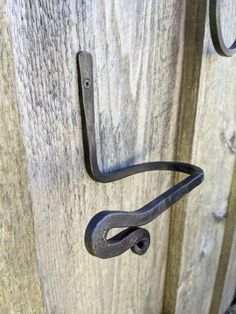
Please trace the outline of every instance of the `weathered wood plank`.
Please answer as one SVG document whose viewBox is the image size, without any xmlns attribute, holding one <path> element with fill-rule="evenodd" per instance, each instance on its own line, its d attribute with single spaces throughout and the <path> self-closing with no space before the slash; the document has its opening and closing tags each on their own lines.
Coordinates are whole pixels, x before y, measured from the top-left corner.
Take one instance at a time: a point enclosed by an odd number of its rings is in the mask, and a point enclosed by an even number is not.
<svg viewBox="0 0 236 314">
<path fill-rule="evenodd" d="M 40 284 L 37 272 L 37 264 L 35 250 L 33 224 L 30 195 L 29 194 L 26 167 L 24 156 L 24 152 L 19 124 L 19 120 L 16 103 L 15 80 L 13 58 L 11 43 L 11 36 L 5 10 L 5 1 L 0 1 L 0 131 L 0 224 L 0 312 L 4 314 L 17 313 L 42 313 L 43 311 Z"/>
<path fill-rule="evenodd" d="M 235 264 L 236 256 L 236 196 L 236 167 L 235 167 L 230 195 L 229 204 L 227 212 L 227 217 L 225 225 L 224 236 L 218 268 L 213 293 L 211 308 L 211 313 L 225 313 L 229 307 L 233 299 L 236 292 L 236 262 Z"/>
<path fill-rule="evenodd" d="M 236 168 L 232 178 L 232 184 L 230 193 L 229 204 L 227 212 L 227 219 L 225 224 L 224 237 L 221 252 L 215 284 L 213 298 L 212 297 L 211 313 L 224 313 L 228 308 L 232 301 L 236 291 L 236 270 L 235 266 L 236 254 L 236 210 L 235 212 L 236 204 Z M 223 17 L 222 21 L 223 27 L 223 34 L 227 45 L 230 46 L 235 38 L 236 34 L 235 29 L 235 20 L 236 4 L 235 2 L 227 3 L 222 2 Z M 235 128 L 232 136 L 227 141 L 228 144 L 233 154 L 236 154 L 236 131 Z M 233 101 L 231 106 L 235 105 Z M 236 85 L 231 82 L 232 86 Z M 235 92 L 235 86 L 233 91 Z M 235 100 L 235 93 L 234 97 Z"/>
<path fill-rule="evenodd" d="M 176 155 L 175 159 L 179 161 L 192 162 L 193 139 L 195 130 L 195 125 L 198 103 L 198 96 L 200 80 L 204 34 L 207 4 L 200 1 L 187 1 L 185 9 L 185 32 L 182 76 L 180 100 L 179 111 L 177 123 L 178 128 L 177 132 L 176 151 Z M 164 302 L 163 313 L 175 313 L 177 300 L 176 301 L 179 282 L 182 255 L 185 223 L 187 206 L 187 199 L 183 199 L 173 207 L 171 217 L 169 247 Z M 176 181 L 180 181 L 180 175 L 176 175 Z M 194 191 L 195 197 L 198 197 L 199 192 Z M 197 187 L 201 191 L 203 186 Z"/>
<path fill-rule="evenodd" d="M 183 2 L 170 0 L 164 1 L 42 1 L 29 3 L 23 0 L 10 1 L 7 8 L 13 37 L 20 117 L 26 153 L 34 220 L 39 271 L 43 289 L 46 313 L 161 313 L 162 309 L 168 242 L 169 212 L 148 227 L 152 235 L 152 244 L 148 253 L 141 258 L 129 252 L 115 259 L 102 261 L 88 255 L 83 244 L 84 231 L 89 220 L 96 212 L 106 209 L 134 210 L 166 189 L 171 183 L 171 174 L 155 174 L 139 175 L 105 186 L 91 181 L 84 169 L 75 55 L 79 49 L 86 49 L 94 55 L 95 83 L 96 123 L 100 163 L 104 170 L 145 160 L 174 159 L 176 124 L 180 86 L 184 17 Z"/>
<path fill-rule="evenodd" d="M 23 148 L 15 108 L 13 64 L 10 55 L 14 52 L 17 100 L 26 158 L 32 204 L 38 266 L 46 313 L 209 313 L 217 271 L 221 270 L 220 252 L 225 252 L 224 241 L 229 222 L 224 223 L 235 160 L 234 140 L 236 120 L 234 75 L 235 59 L 225 59 L 217 56 L 212 46 L 208 26 L 205 22 L 207 3 L 187 1 L 168 0 L 164 1 L 61 1 L 28 2 L 24 0 L 9 0 L 5 8 L 12 33 L 12 48 L 5 17 L 0 19 L 3 24 L 1 96 L 5 96 L 0 118 L 5 130 L 1 139 L 4 157 L 1 167 L 9 175 L 4 177 L 1 191 L 10 199 L 4 219 L 2 240 L 7 238 L 0 261 L 4 276 L 0 280 L 4 291 L 1 295 L 3 312 L 43 312 L 36 264 L 30 196 L 28 192 Z M 94 55 L 96 120 L 97 138 L 100 165 L 104 170 L 146 160 L 175 159 L 194 163 L 203 167 L 206 173 L 206 182 L 186 200 L 174 207 L 171 217 L 171 228 L 169 233 L 170 214 L 166 213 L 148 227 L 153 237 L 150 251 L 141 258 L 129 252 L 115 259 L 102 261 L 88 255 L 83 244 L 84 231 L 89 220 L 96 212 L 106 209 L 135 210 L 171 185 L 171 174 L 152 174 L 138 175 L 106 186 L 91 181 L 84 168 L 75 54 L 80 49 L 86 49 Z M 234 283 L 230 278 L 234 272 L 234 241 L 225 282 L 220 309 L 223 309 Z M 225 22 L 229 21 L 229 14 L 234 11 L 229 3 L 226 9 Z M 5 228 L 7 220 L 13 229 Z M 166 277 L 167 253 L 169 257 Z M 8 258 L 13 263 L 6 266 Z M 162 308 L 165 287 L 164 310 Z"/>
<path fill-rule="evenodd" d="M 219 57 L 213 49 L 209 31 L 208 23 L 206 23 L 205 39 L 201 67 L 197 104 L 197 109 L 194 124 L 194 135 L 192 145 L 192 156 L 190 155 L 189 160 L 205 169 L 205 184 L 200 188 L 199 193 L 192 193 L 184 205 L 182 219 L 178 218 L 178 211 L 174 209 L 171 231 L 175 229 L 175 235 L 184 231 L 182 243 L 175 240 L 173 235 L 170 244 L 171 251 L 169 265 L 178 268 L 171 271 L 180 276 L 167 280 L 166 313 L 209 313 L 224 231 L 224 218 L 227 208 L 234 165 L 235 155 L 232 151 L 232 141 L 234 137 L 236 124 L 236 111 L 234 103 L 236 92 L 234 77 L 234 69 L 236 65 L 236 60 Z M 188 128 L 183 124 L 182 129 L 186 130 L 181 135 L 179 153 L 187 157 L 185 145 L 189 145 L 188 138 Z M 191 106 L 191 97 L 189 105 L 186 100 L 182 111 L 184 116 L 178 123 L 186 122 Z M 176 290 L 168 300 L 168 287 L 170 287 L 172 282 Z M 196 60 L 189 58 L 190 65 Z M 187 95 L 183 96 L 184 101 L 189 95 L 186 88 Z M 229 4 L 228 11 L 233 10 Z M 179 263 L 173 261 L 176 257 Z M 191 75 L 189 79 L 191 83 Z"/>
</svg>

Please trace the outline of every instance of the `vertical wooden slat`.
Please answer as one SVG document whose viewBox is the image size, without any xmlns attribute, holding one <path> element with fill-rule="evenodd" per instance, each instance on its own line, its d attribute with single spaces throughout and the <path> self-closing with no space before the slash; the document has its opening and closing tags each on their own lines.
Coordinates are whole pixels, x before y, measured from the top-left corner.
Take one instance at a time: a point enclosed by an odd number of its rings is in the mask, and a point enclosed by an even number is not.
<svg viewBox="0 0 236 314">
<path fill-rule="evenodd" d="M 19 117 L 17 112 L 14 69 L 11 36 L 5 9 L 5 1 L 0 1 L 0 110 L 0 152 L 1 156 L 0 161 L 0 313 L 6 314 L 11 313 L 43 313 L 43 308 L 40 284 L 37 272 L 37 266 L 35 246 L 31 202 L 28 187 L 28 183 L 24 153 L 19 123 Z"/>
<path fill-rule="evenodd" d="M 212 45 L 207 18 L 202 60 L 199 78 L 199 88 L 195 104 L 197 110 L 195 114 L 192 144 L 186 141 L 185 133 L 188 135 L 189 126 L 184 124 L 187 118 L 178 121 L 183 124 L 182 128 L 186 132 L 180 133 L 181 141 L 178 149 L 187 157 L 184 144 L 191 145 L 192 152 L 189 157 L 192 162 L 205 169 L 205 182 L 199 189 L 198 193 L 192 193 L 183 205 L 183 213 L 180 217 L 179 206 L 173 210 L 171 231 L 170 252 L 168 264 L 166 294 L 164 312 L 169 313 L 209 313 L 224 232 L 224 222 L 230 191 L 235 156 L 231 146 L 234 138 L 236 122 L 236 112 L 234 104 L 236 92 L 234 77 L 235 59 L 226 59 L 217 55 Z M 192 109 L 192 99 L 190 98 L 183 111 L 183 117 L 187 117 Z M 190 67 L 195 60 L 189 59 Z M 182 239 L 177 235 L 183 232 Z M 232 8 L 228 6 L 228 12 Z M 188 41 L 184 44 L 188 47 Z M 171 286 L 173 291 L 170 295 Z M 191 83 L 191 75 L 189 78 Z"/>
<path fill-rule="evenodd" d="M 235 264 L 236 256 L 236 168 L 234 168 L 229 198 L 225 224 L 224 234 L 221 251 L 214 287 L 210 313 L 215 313 L 222 314 L 228 309 L 233 299 L 236 292 L 236 262 Z M 221 11 L 223 35 L 227 46 L 230 46 L 235 39 L 235 20 L 236 4 L 234 1 L 230 2 L 225 2 L 221 0 Z M 228 137 L 224 137 L 227 144 L 232 154 L 236 155 L 236 122 L 235 120 L 231 133 L 228 134 Z M 226 110 L 235 106 L 235 97 L 236 93 L 235 80 L 230 82 L 231 92 L 226 95 Z M 235 66 L 235 62 L 232 65 L 233 68 Z M 230 98 L 234 98 L 232 102 Z"/>
<path fill-rule="evenodd" d="M 0 144 L 2 152 L 0 184 L 1 197 L 0 228 L 1 241 L 0 262 L 0 311 L 11 312 L 42 313 L 44 300 L 44 313 L 100 313 L 104 314 L 135 313 L 209 313 L 210 306 L 224 310 L 235 284 L 231 279 L 235 271 L 234 260 L 235 235 L 232 221 L 225 220 L 225 214 L 235 219 L 233 187 L 229 205 L 228 203 L 235 159 L 236 112 L 234 102 L 236 91 L 234 80 L 235 59 L 227 59 L 217 56 L 212 46 L 207 19 L 207 2 L 186 0 L 148 1 L 101 1 L 41 1 L 9 0 L 6 6 L 1 2 L 1 33 L 0 114 L 1 131 Z M 130 252 L 111 260 L 99 260 L 87 254 L 83 241 L 84 231 L 89 220 L 96 212 L 106 209 L 134 210 L 170 187 L 173 177 L 169 174 L 142 174 L 106 186 L 93 182 L 87 175 L 84 167 L 76 65 L 76 53 L 81 49 L 89 50 L 94 58 L 96 129 L 100 165 L 105 170 L 143 161 L 173 159 L 194 163 L 205 169 L 206 182 L 173 208 L 169 231 L 170 211 L 148 226 L 153 240 L 148 253 L 140 258 Z M 20 126 L 15 107 L 17 93 Z M 229 266 L 225 266 L 224 254 L 230 257 Z M 227 14 L 234 11 L 228 3 Z M 43 296 L 41 294 L 38 273 L 41 281 Z M 15 74 L 13 70 L 12 53 L 14 56 Z M 222 276 L 222 271 L 227 269 L 226 276 Z M 36 249 L 34 243 L 34 231 L 36 239 Z"/>
<path fill-rule="evenodd" d="M 176 124 L 179 100 L 183 42 L 184 2 L 169 0 L 161 2 L 157 1 L 50 1 L 30 2 L 21 0 L 13 1 L 9 0 L 8 11 L 13 36 L 19 109 L 26 153 L 33 212 L 39 270 L 47 313 L 122 313 L 161 313 L 164 288 L 168 241 L 169 211 L 148 227 L 152 236 L 152 243 L 148 253 L 141 258 L 129 252 L 112 260 L 100 260 L 87 254 L 83 241 L 86 225 L 94 214 L 104 209 L 135 210 L 168 188 L 172 180 L 171 174 L 149 174 L 132 177 L 112 184 L 104 185 L 91 181 L 84 168 L 76 64 L 76 54 L 79 49 L 85 49 L 93 54 L 94 60 L 96 126 L 100 163 L 104 170 L 146 160 L 174 159 Z"/>
<path fill-rule="evenodd" d="M 192 157 L 193 141 L 197 108 L 198 104 L 198 98 L 200 79 L 205 26 L 206 12 L 207 4 L 200 1 L 186 1 L 184 50 L 181 89 L 178 119 L 177 122 L 178 128 L 177 132 L 176 153 L 175 160 L 186 162 L 191 162 Z M 163 307 L 164 313 L 175 313 L 180 272 L 185 222 L 187 202 L 187 199 L 185 198 L 173 207 L 171 215 L 169 247 L 169 252 L 167 265 L 165 293 Z M 176 176 L 176 181 L 180 181 L 180 176 Z M 194 195 L 198 195 L 199 191 L 193 191 Z M 202 190 L 202 185 L 198 189 Z"/>
<path fill-rule="evenodd" d="M 236 256 L 236 166 L 234 172 L 232 179 L 232 183 L 229 201 L 224 231 L 224 235 L 216 278 L 213 293 L 211 304 L 210 312 L 211 314 L 218 313 L 220 314 L 225 312 L 229 307 L 234 297 L 236 290 L 236 262 L 235 264 Z"/>
<path fill-rule="evenodd" d="M 226 310 L 229 309 L 231 304 L 233 304 L 234 311 L 235 309 L 236 286 L 236 267 L 235 263 L 236 255 L 236 232 L 234 232 L 234 235 L 230 257 L 228 261 L 228 265 L 224 286 L 223 292 L 221 296 L 221 301 L 218 314 L 219 313 L 225 313 Z"/>
</svg>

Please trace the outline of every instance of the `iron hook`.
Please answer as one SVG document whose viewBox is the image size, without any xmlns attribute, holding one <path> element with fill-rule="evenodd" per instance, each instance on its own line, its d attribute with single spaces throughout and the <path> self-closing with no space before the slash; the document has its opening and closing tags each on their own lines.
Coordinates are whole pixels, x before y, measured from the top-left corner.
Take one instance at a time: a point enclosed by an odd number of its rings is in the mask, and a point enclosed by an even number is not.
<svg viewBox="0 0 236 314">
<path fill-rule="evenodd" d="M 150 244 L 150 234 L 146 229 L 138 227 L 150 222 L 191 191 L 203 181 L 204 175 L 202 169 L 193 165 L 185 163 L 160 161 L 158 162 L 151 162 L 133 165 L 125 168 L 106 173 L 101 172 L 98 165 L 95 135 L 94 101 L 93 82 L 93 67 L 92 56 L 87 52 L 80 52 L 77 56 L 77 60 L 79 76 L 79 91 L 82 119 L 83 139 L 86 168 L 91 178 L 96 181 L 106 183 L 122 179 L 122 178 L 143 172 L 158 170 L 164 170 L 175 171 L 189 174 L 189 176 L 141 208 L 133 212 L 117 211 L 103 211 L 96 214 L 90 221 L 85 232 L 85 245 L 89 253 L 100 258 L 111 258 L 119 255 L 130 249 L 136 254 L 141 255 L 146 252 Z M 108 232 L 113 228 L 123 228 L 127 228 L 108 240 L 107 238 Z"/>
<path fill-rule="evenodd" d="M 229 57 L 233 56 L 236 52 L 236 39 L 230 48 L 227 48 L 224 41 L 222 33 L 221 21 L 220 4 L 218 0 L 210 0 L 210 4 L 209 11 L 211 38 L 212 37 L 213 44 L 218 54 L 222 56 Z"/>
</svg>

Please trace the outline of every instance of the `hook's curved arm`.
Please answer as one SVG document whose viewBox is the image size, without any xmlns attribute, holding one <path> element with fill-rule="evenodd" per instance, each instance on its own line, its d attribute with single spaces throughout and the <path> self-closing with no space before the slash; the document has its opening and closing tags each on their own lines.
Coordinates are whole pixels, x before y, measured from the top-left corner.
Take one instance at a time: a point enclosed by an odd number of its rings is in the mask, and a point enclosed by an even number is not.
<svg viewBox="0 0 236 314">
<path fill-rule="evenodd" d="M 210 0 L 209 14 L 210 22 L 210 29 L 213 43 L 216 50 L 221 56 L 229 57 L 233 56 L 236 52 L 236 39 L 230 48 L 226 47 L 223 37 L 222 33 L 221 20 L 220 8 L 220 4 L 219 0 Z"/>
<path fill-rule="evenodd" d="M 158 216 L 201 183 L 204 179 L 204 175 L 202 169 L 190 164 L 174 162 L 164 162 L 166 161 L 144 163 L 131 166 L 107 173 L 102 173 L 98 166 L 95 133 L 94 102 L 93 87 L 93 67 L 91 54 L 84 52 L 80 52 L 77 56 L 79 75 L 79 85 L 82 120 L 84 150 L 86 167 L 89 174 L 93 180 L 105 183 L 121 179 L 128 176 L 147 171 L 162 170 L 167 170 L 180 172 L 189 174 L 189 176 L 141 208 L 133 212 L 117 211 L 102 211 L 95 215 L 88 224 L 85 234 L 85 244 L 89 253 L 100 258 L 109 258 L 117 256 L 130 249 L 136 254 L 141 255 L 146 252 L 150 244 L 150 236 L 148 230 L 138 227 L 148 223 Z M 124 228 L 128 228 L 111 238 L 107 239 L 108 232 L 113 228 Z"/>
</svg>

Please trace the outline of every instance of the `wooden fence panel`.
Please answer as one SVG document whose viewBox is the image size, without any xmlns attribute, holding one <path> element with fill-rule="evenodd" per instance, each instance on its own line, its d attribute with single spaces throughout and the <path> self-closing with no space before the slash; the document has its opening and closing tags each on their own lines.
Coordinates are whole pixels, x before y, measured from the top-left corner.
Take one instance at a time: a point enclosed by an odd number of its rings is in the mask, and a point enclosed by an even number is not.
<svg viewBox="0 0 236 314">
<path fill-rule="evenodd" d="M 33 229 L 33 220 L 31 208 L 31 201 L 28 189 L 28 182 L 24 154 L 24 150 L 21 135 L 16 100 L 16 92 L 13 57 L 9 24 L 4 11 L 4 3 L 0 0 L 0 110 L 0 313 L 6 314 L 11 313 L 32 313 L 33 308 L 35 313 L 42 313 L 42 300 L 41 289 L 37 271 L 37 265 Z"/>
<path fill-rule="evenodd" d="M 211 313 L 225 313 L 234 298 L 236 290 L 236 229 L 236 166 L 234 172 L 232 179 L 232 182 L 225 225 L 223 242 L 218 267 L 211 305 Z"/>
<path fill-rule="evenodd" d="M 191 58 L 192 41 L 186 42 L 185 60 L 189 61 L 186 66 L 189 69 L 193 63 L 197 72 L 200 64 L 199 86 L 196 91 L 191 81 L 192 77 L 187 70 L 183 78 L 182 96 L 183 102 L 182 116 L 179 122 L 182 126 L 180 130 L 179 151 L 180 156 L 202 167 L 205 172 L 205 181 L 197 193 L 193 193 L 182 204 L 184 208 L 180 209 L 180 202 L 173 211 L 171 231 L 170 251 L 167 272 L 167 280 L 165 304 L 165 313 L 209 313 L 211 304 L 223 240 L 229 198 L 235 159 L 235 151 L 232 145 L 235 145 L 236 117 L 235 97 L 236 93 L 235 74 L 236 58 L 223 58 L 217 55 L 212 44 L 208 22 L 208 8 L 205 23 L 205 36 L 201 61 L 198 65 L 194 52 Z M 228 31 L 234 29 L 230 23 L 229 15 L 232 11 L 232 6 L 229 2 L 222 13 L 225 17 L 225 21 L 229 22 Z M 197 37 L 190 27 L 186 24 L 187 39 L 192 38 L 197 45 Z M 191 154 L 187 153 L 190 149 L 188 140 L 190 136 L 188 125 L 193 118 Z M 195 11 L 198 18 L 196 23 L 200 30 L 204 15 L 200 18 L 200 9 Z M 198 96 L 194 98 L 189 97 L 188 82 L 193 95 L 195 90 Z M 193 4 L 189 2 L 189 13 L 193 9 Z M 195 15 L 188 14 L 191 21 Z M 183 233 L 183 238 L 177 235 Z M 191 116 L 194 111 L 196 116 Z"/>
<path fill-rule="evenodd" d="M 16 73 L 18 105 L 28 170 L 29 184 L 32 203 L 39 276 L 41 280 L 45 309 L 47 313 L 161 313 L 164 289 L 169 227 L 169 211 L 149 226 L 152 237 L 152 244 L 148 253 L 141 258 L 129 252 L 118 258 L 104 261 L 94 258 L 86 252 L 83 241 L 84 233 L 87 223 L 94 214 L 104 209 L 133 210 L 141 206 L 171 186 L 172 177 L 169 173 L 140 175 L 107 185 L 95 183 L 89 178 L 85 170 L 83 156 L 76 62 L 76 54 L 79 49 L 86 49 L 94 55 L 96 120 L 99 157 L 102 168 L 118 167 L 146 160 L 174 159 L 176 124 L 180 86 L 184 16 L 183 3 L 171 0 L 162 2 L 152 1 L 62 1 L 29 2 L 21 0 L 8 2 L 7 8 L 11 26 Z"/>
<path fill-rule="evenodd" d="M 235 290 L 235 220 L 235 185 L 236 91 L 235 76 L 236 58 L 223 58 L 217 55 L 211 41 L 208 22 L 208 2 L 184 0 L 85 1 L 65 0 L 48 1 L 0 0 L 1 55 L 0 70 L 0 146 L 1 152 L 0 173 L 0 309 L 3 313 L 128 314 L 134 313 L 221 314 L 228 306 Z M 193 163 L 205 169 L 205 182 L 187 197 L 148 226 L 151 236 L 151 247 L 141 258 L 129 252 L 109 260 L 100 260 L 89 255 L 84 246 L 84 234 L 88 221 L 99 211 L 111 209 L 132 211 L 140 207 L 164 191 L 180 178 L 169 173 L 157 173 L 141 174 L 105 185 L 92 181 L 86 172 L 84 163 L 81 119 L 78 94 L 76 55 L 79 50 L 86 50 L 93 54 L 94 68 L 96 133 L 100 168 L 107 170 L 145 161 L 175 160 Z M 228 42 L 233 39 L 234 4 L 227 3 L 224 8 L 223 23 Z"/>
</svg>

